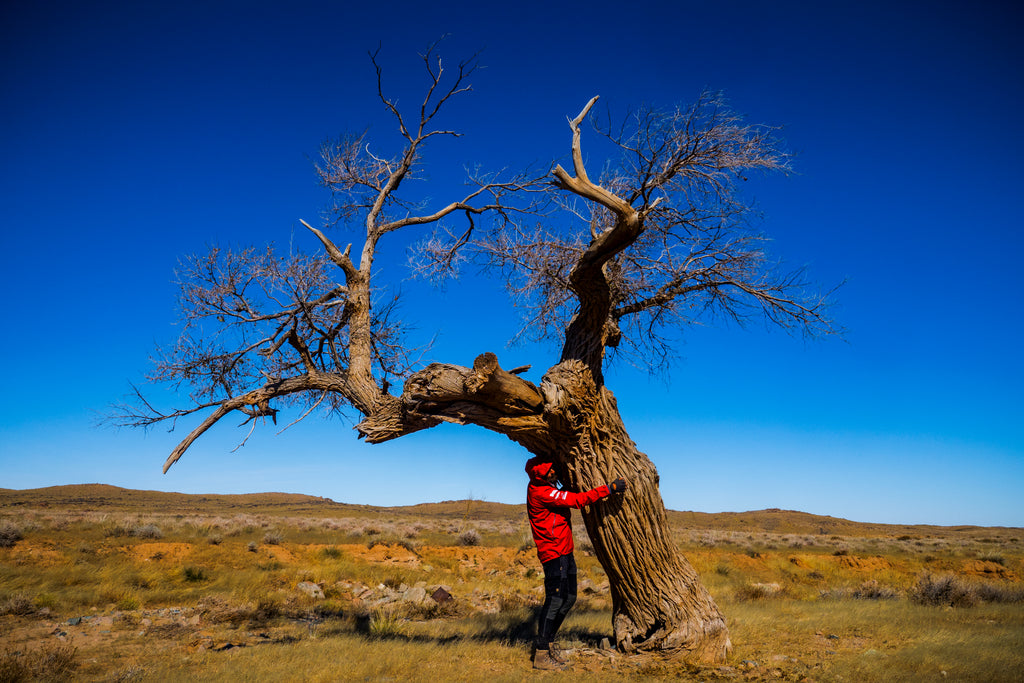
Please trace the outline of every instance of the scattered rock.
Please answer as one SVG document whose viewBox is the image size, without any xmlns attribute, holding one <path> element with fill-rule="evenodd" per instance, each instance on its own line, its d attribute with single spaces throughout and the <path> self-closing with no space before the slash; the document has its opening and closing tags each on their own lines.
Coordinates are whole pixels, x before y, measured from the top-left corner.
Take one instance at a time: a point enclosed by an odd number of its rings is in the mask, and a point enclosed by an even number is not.
<svg viewBox="0 0 1024 683">
<path fill-rule="evenodd" d="M 213 647 L 213 638 L 210 636 L 201 636 L 191 642 L 189 646 L 192 651 L 197 652 L 201 652 Z"/>
<path fill-rule="evenodd" d="M 405 591 L 402 596 L 401 601 L 419 604 L 427 600 L 428 596 L 425 587 L 416 586 Z"/>
<path fill-rule="evenodd" d="M 430 596 L 433 601 L 442 606 L 455 598 L 443 587 L 438 587 Z"/>
<path fill-rule="evenodd" d="M 296 587 L 299 591 L 315 599 L 323 599 L 325 596 L 323 590 L 318 584 L 306 581 L 298 583 Z"/>
</svg>

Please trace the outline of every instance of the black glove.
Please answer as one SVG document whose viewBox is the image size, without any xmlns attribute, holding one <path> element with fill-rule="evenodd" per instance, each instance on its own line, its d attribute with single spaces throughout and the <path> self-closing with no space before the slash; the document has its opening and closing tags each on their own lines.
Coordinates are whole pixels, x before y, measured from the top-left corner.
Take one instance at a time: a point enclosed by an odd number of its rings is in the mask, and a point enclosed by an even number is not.
<svg viewBox="0 0 1024 683">
<path fill-rule="evenodd" d="M 626 480 L 622 478 L 618 478 L 612 482 L 608 485 L 609 488 L 612 493 L 620 493 L 624 492 L 627 488 L 627 484 Z"/>
</svg>

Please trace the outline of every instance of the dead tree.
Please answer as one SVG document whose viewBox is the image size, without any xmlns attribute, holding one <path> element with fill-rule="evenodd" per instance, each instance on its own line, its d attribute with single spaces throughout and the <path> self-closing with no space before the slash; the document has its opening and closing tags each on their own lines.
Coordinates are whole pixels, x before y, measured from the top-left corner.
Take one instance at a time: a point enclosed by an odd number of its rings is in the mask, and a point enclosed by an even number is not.
<svg viewBox="0 0 1024 683">
<path fill-rule="evenodd" d="M 403 196 L 402 183 L 414 177 L 429 139 L 458 133 L 433 126 L 441 109 L 466 90 L 475 62 L 465 62 L 448 78 L 432 49 L 424 57 L 428 89 L 415 117 L 409 119 L 385 93 L 376 57 L 379 99 L 398 123 L 404 147 L 396 157 L 376 156 L 362 135 L 324 144 L 316 172 L 335 199 L 334 214 L 319 228 L 304 223 L 322 246 L 322 254 L 281 256 L 269 249 L 211 253 L 186 260 L 180 272 L 182 333 L 176 344 L 159 355 L 149 380 L 191 390 L 189 406 L 169 412 L 158 411 L 138 391 L 136 403 L 122 408 L 119 421 L 140 427 L 202 413 L 204 417 L 168 456 L 165 471 L 213 424 L 236 413 L 252 428 L 284 406 L 300 407 L 300 421 L 316 409 L 359 412 L 358 437 L 377 444 L 446 422 L 478 425 L 511 438 L 529 453 L 551 456 L 568 486 L 584 490 L 622 476 L 632 483 L 624 498 L 583 511 L 586 527 L 612 588 L 615 639 L 622 652 L 653 651 L 704 661 L 722 661 L 731 649 L 725 620 L 696 573 L 671 540 L 655 467 L 630 438 L 603 375 L 608 350 L 636 352 L 648 365 L 659 365 L 672 350 L 671 332 L 707 317 L 724 316 L 741 322 L 753 316 L 812 335 L 835 334 L 823 297 L 808 292 L 800 272 L 785 273 L 766 259 L 762 238 L 748 229 L 749 206 L 738 191 L 746 173 L 786 170 L 788 161 L 769 129 L 746 124 L 715 95 L 704 95 L 691 107 L 665 111 L 642 109 L 619 128 L 596 126 L 600 140 L 613 145 L 622 158 L 596 183 L 584 164 L 581 129 L 597 97 L 571 120 L 571 171 L 559 166 L 541 176 L 475 177 L 466 195 L 428 211 Z M 425 236 L 419 268 L 444 274 L 463 258 L 476 258 L 505 274 L 518 299 L 530 307 L 528 334 L 562 340 L 562 353 L 537 387 L 520 376 L 524 368 L 503 371 L 494 353 L 481 353 L 471 367 L 441 363 L 419 366 L 393 313 L 394 299 L 383 298 L 372 274 L 378 241 L 393 232 L 433 229 L 453 218 L 465 218 L 465 226 L 445 237 Z M 326 233 L 340 221 L 358 226 L 357 251 L 338 247 Z M 531 199 L 554 194 L 569 221 L 538 212 Z M 390 390 L 395 380 L 405 380 L 400 392 Z"/>
</svg>

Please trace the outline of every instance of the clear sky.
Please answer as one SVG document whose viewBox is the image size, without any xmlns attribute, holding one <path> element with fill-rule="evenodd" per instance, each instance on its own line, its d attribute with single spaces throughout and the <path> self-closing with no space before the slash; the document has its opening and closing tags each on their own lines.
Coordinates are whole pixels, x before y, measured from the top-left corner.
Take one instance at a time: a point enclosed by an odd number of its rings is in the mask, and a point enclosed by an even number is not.
<svg viewBox="0 0 1024 683">
<path fill-rule="evenodd" d="M 1021 201 L 1024 179 L 1022 10 L 1016 3 L 963 1 L 463 3 L 229 2 L 39 2 L 4 3 L 0 15 L 0 217 L 6 316 L 0 341 L 4 389 L 0 394 L 0 488 L 26 488 L 89 482 L 190 493 L 283 491 L 325 496 L 343 502 L 394 505 L 471 497 L 509 503 L 523 502 L 525 453 L 504 438 L 476 428 L 445 426 L 376 447 L 357 442 L 350 421 L 310 419 L 280 435 L 268 428 L 232 453 L 245 431 L 221 424 L 164 476 L 160 465 L 184 431 L 96 428 L 96 418 L 142 380 L 155 345 L 175 338 L 174 270 L 180 258 L 215 244 L 318 248 L 297 221 L 315 222 L 329 199 L 315 183 L 311 162 L 324 138 L 366 129 L 382 150 L 395 143 L 395 126 L 379 103 L 367 51 L 381 46 L 386 88 L 405 105 L 418 103 L 424 81 L 417 54 L 447 32 L 441 52 L 451 64 L 482 49 L 473 92 L 455 103 L 444 122 L 467 135 L 430 146 L 430 192 L 448 201 L 467 165 L 511 168 L 565 158 L 570 139 L 566 122 L 595 94 L 615 114 L 644 102 L 666 106 L 691 101 L 703 88 L 720 89 L 751 122 L 781 125 L 797 174 L 749 182 L 776 254 L 827 287 L 845 280 L 834 314 L 848 332 L 845 341 L 808 342 L 761 326 L 690 329 L 669 377 L 656 377 L 622 364 L 607 376 L 632 436 L 659 468 L 665 505 L 677 510 L 738 511 L 777 507 L 871 522 L 1024 526 L 1024 372 Z M 517 326 L 499 283 L 472 277 L 441 292 L 405 279 L 406 244 L 396 240 L 382 254 L 381 273 L 411 296 L 404 315 L 436 343 L 430 359 L 469 365 L 479 352 L 494 350 L 505 368 L 530 363 L 533 382 L 558 358 L 554 347 L 504 345 Z M 181 403 L 157 391 L 164 408 Z"/>
</svg>

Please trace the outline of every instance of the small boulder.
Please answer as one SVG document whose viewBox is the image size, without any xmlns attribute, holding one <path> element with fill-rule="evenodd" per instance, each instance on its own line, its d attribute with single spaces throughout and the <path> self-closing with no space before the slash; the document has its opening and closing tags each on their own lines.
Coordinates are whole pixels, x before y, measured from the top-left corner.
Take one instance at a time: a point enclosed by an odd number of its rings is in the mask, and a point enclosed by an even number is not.
<svg viewBox="0 0 1024 683">
<path fill-rule="evenodd" d="M 298 583 L 296 587 L 299 591 L 315 599 L 323 599 L 325 596 L 323 590 L 318 584 L 306 581 Z"/>
<path fill-rule="evenodd" d="M 422 603 L 427 600 L 427 593 L 425 587 L 417 586 L 406 590 L 403 594 L 402 599 L 404 602 L 408 602 L 418 604 Z"/>
</svg>

